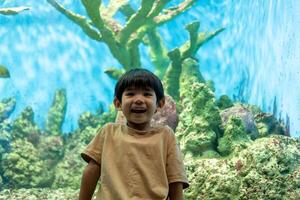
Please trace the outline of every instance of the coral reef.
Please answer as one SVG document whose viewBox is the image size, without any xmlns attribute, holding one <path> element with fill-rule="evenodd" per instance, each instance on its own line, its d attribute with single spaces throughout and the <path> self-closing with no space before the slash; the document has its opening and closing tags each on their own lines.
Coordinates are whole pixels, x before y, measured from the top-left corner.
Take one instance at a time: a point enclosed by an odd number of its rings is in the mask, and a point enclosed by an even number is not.
<svg viewBox="0 0 300 200">
<path fill-rule="evenodd" d="M 61 128 L 65 118 L 65 116 L 67 104 L 66 90 L 65 89 L 61 89 L 57 91 L 56 90 L 55 96 L 53 100 L 51 108 L 49 110 L 48 115 L 46 121 L 46 127 L 45 129 L 48 134 L 53 135 L 61 135 Z"/>
<path fill-rule="evenodd" d="M 180 121 L 176 130 L 176 134 L 183 150 L 188 174 L 191 186 L 185 193 L 185 199 L 264 199 L 268 198 L 299 199 L 299 191 L 300 141 L 280 135 L 275 136 L 273 130 L 261 138 L 253 140 L 245 129 L 243 120 L 244 110 L 240 109 L 233 109 L 236 105 L 230 107 L 235 111 L 226 116 L 226 122 L 221 120 L 221 112 L 218 107 L 212 90 L 204 81 L 199 72 L 195 71 L 198 62 L 189 58 L 183 62 L 183 67 L 181 79 Z M 96 114 L 84 113 L 79 120 L 80 127 L 72 134 L 63 137 L 52 135 L 42 135 L 42 131 L 34 124 L 34 114 L 31 108 L 27 107 L 11 125 L 8 119 L 0 123 L 2 135 L 6 135 L 6 141 L 11 147 L 2 154 L 1 163 L 1 188 L 22 188 L 49 187 L 56 189 L 53 193 L 45 194 L 43 189 L 30 189 L 20 195 L 20 190 L 3 190 L 0 194 L 8 199 L 21 199 L 37 198 L 38 193 L 48 199 L 57 193 L 67 199 L 76 199 L 81 177 L 81 173 L 85 164 L 80 158 L 80 153 L 96 133 L 98 128 L 110 121 L 114 121 L 117 114 L 112 106 L 108 112 L 103 112 L 103 108 L 100 107 Z M 264 115 L 259 109 L 245 105 L 249 112 L 256 116 Z M 63 193 L 59 188 L 65 188 Z M 13 137 L 7 136 L 11 132 Z M 35 137 L 29 133 L 34 132 Z"/>
<path fill-rule="evenodd" d="M 200 47 L 223 31 L 223 27 L 211 33 L 202 32 L 198 33 L 200 22 L 194 22 L 187 25 L 186 29 L 189 33 L 189 40 L 181 46 L 169 51 L 164 45 L 156 29 L 162 24 L 171 20 L 191 7 L 196 0 L 186 0 L 173 7 L 165 8 L 169 1 L 142 0 L 139 10 L 133 9 L 128 0 L 109 1 L 108 5 L 104 6 L 100 0 L 81 0 L 88 17 L 76 14 L 66 9 L 55 0 L 47 0 L 52 6 L 79 26 L 92 39 L 106 44 L 114 57 L 119 61 L 123 68 L 109 68 L 105 71 L 111 78 L 116 79 L 130 68 L 141 67 L 139 47 L 142 43 L 148 47 L 150 58 L 155 68 L 155 72 L 163 81 L 167 94 L 167 103 L 164 109 L 156 114 L 154 121 L 158 123 L 167 124 L 173 128 L 183 153 L 191 186 L 185 191 L 185 199 L 189 200 L 204 199 L 277 199 L 296 200 L 300 198 L 300 140 L 284 136 L 287 132 L 281 123 L 272 114 L 264 113 L 255 106 L 233 102 L 228 96 L 224 95 L 217 100 L 214 93 L 214 86 L 212 81 L 206 81 L 199 70 L 196 54 Z M 34 121 L 34 111 L 29 107 L 25 108 L 21 114 L 13 121 L 8 117 L 14 110 L 16 102 L 13 98 L 1 100 L 0 108 L 0 199 L 77 199 L 81 175 L 85 164 L 80 158 L 80 153 L 96 134 L 98 129 L 108 122 L 117 121 L 122 122 L 122 116 L 118 115 L 112 105 L 106 113 L 102 105 L 96 113 L 84 112 L 78 119 L 78 129 L 68 134 L 61 131 L 65 116 L 67 103 L 66 91 L 63 89 L 56 91 L 51 108 L 49 110 L 44 129 L 37 126 Z M 117 12 L 122 13 L 126 19 L 124 27 L 114 17 Z M 0 14 L 14 14 L 25 9 L 1 9 Z M 1 67 L 0 77 L 8 76 L 7 68 Z M 52 189 L 34 189 L 38 187 L 47 187 Z"/>
<path fill-rule="evenodd" d="M 204 199 L 275 199 L 279 199 L 294 200 L 299 199 L 300 195 L 299 185 L 300 171 L 300 142 L 299 140 L 283 136 L 275 135 L 270 137 L 257 139 L 248 147 L 232 157 L 221 159 L 201 159 L 195 160 L 191 158 L 186 158 L 187 168 L 189 172 L 189 177 L 191 181 L 191 186 L 184 195 L 187 200 Z"/>
</svg>

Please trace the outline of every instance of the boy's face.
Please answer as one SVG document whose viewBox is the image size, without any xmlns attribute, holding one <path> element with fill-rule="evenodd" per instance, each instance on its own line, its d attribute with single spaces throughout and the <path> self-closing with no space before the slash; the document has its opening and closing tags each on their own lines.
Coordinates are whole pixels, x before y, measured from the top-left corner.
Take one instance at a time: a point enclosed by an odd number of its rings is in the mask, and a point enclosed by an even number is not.
<svg viewBox="0 0 300 200">
<path fill-rule="evenodd" d="M 128 126 L 140 130 L 146 130 L 150 127 L 150 123 L 152 118 L 156 111 L 164 105 L 164 99 L 157 104 L 157 98 L 154 90 L 149 87 L 147 88 L 138 88 L 130 87 L 126 88 L 122 95 L 122 104 L 116 97 L 114 100 L 115 107 L 119 110 L 121 110 L 126 118 Z"/>
</svg>

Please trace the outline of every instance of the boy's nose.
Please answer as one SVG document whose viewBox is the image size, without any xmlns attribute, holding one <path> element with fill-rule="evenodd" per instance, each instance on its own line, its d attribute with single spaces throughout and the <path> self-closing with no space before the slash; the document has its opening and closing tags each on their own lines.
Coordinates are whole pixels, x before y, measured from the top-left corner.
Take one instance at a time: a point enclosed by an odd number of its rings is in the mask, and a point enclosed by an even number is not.
<svg viewBox="0 0 300 200">
<path fill-rule="evenodd" d="M 136 95 L 134 99 L 134 102 L 137 103 L 143 103 L 143 96 L 141 95 Z"/>
</svg>

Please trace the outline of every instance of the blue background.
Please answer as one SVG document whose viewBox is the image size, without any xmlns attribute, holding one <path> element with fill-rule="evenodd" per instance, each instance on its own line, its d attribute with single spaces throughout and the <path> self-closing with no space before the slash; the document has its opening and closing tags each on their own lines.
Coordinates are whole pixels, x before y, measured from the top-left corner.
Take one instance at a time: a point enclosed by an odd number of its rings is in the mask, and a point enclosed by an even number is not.
<svg viewBox="0 0 300 200">
<path fill-rule="evenodd" d="M 158 29 L 165 43 L 166 47 L 170 50 L 184 43 L 188 38 L 188 34 L 183 27 L 190 22 L 197 20 L 201 22 L 201 31 L 213 31 L 223 26 L 227 29 L 201 48 L 197 54 L 200 64 L 200 70 L 206 79 L 215 81 L 216 95 L 228 94 L 233 99 L 260 106 L 265 112 L 273 112 L 279 118 L 290 123 L 291 136 L 300 136 L 300 32 L 300 0 L 203 0 L 199 0 L 191 9 L 171 22 L 164 24 Z M 68 105 L 63 131 L 68 132 L 76 128 L 79 115 L 85 111 L 95 112 L 102 102 L 107 110 L 113 99 L 113 90 L 115 82 L 108 77 L 103 71 L 109 67 L 121 67 L 119 63 L 113 58 L 106 45 L 94 41 L 85 35 L 78 26 L 74 24 L 53 8 L 44 0 L 20 0 L 8 1 L 0 0 L 0 7 L 25 6 L 31 7 L 30 11 L 26 11 L 14 16 L 8 16 L 0 15 L 0 63 L 8 68 L 11 74 L 11 79 L 0 79 L 0 100 L 7 97 L 15 97 L 17 101 L 16 109 L 12 116 L 12 120 L 27 106 L 31 106 L 35 113 L 35 119 L 39 126 L 44 127 L 46 117 L 56 90 L 62 88 L 67 90 Z M 79 1 L 59 0 L 65 7 L 84 16 L 85 12 Z M 142 65 L 149 69 L 153 69 L 148 56 L 147 48 L 141 45 Z M 132 0 L 133 5 L 139 5 L 140 0 Z M 181 1 L 176 0 L 168 5 L 172 6 Z M 119 20 L 122 16 L 116 16 Z"/>
</svg>

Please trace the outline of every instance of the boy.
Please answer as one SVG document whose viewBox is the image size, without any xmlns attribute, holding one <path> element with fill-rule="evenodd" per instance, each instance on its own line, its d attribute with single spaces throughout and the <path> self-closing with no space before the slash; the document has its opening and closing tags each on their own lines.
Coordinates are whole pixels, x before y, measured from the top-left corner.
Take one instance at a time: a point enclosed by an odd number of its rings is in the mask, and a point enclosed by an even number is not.
<svg viewBox="0 0 300 200">
<path fill-rule="evenodd" d="M 97 195 L 97 199 L 106 200 L 164 200 L 169 198 L 171 200 L 179 200 L 183 199 L 183 189 L 188 187 L 188 182 L 186 177 L 182 160 L 172 129 L 166 126 L 150 124 L 153 115 L 164 106 L 165 102 L 163 87 L 161 81 L 150 71 L 143 69 L 134 69 L 125 73 L 118 81 L 115 88 L 115 93 L 114 104 L 117 110 L 122 111 L 126 119 L 126 123 L 122 124 L 114 123 L 109 123 L 103 126 L 81 155 L 84 160 L 88 163 L 83 173 L 80 191 L 80 200 L 84 200 L 91 199 L 99 178 L 100 178 L 101 185 Z"/>
</svg>

